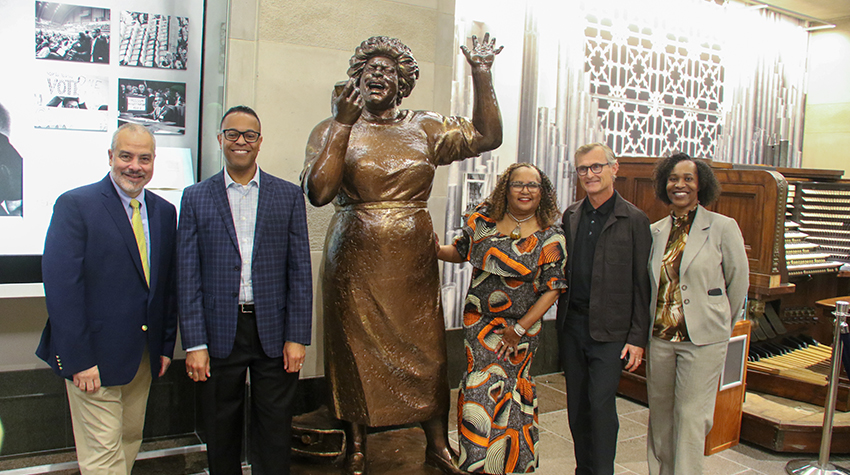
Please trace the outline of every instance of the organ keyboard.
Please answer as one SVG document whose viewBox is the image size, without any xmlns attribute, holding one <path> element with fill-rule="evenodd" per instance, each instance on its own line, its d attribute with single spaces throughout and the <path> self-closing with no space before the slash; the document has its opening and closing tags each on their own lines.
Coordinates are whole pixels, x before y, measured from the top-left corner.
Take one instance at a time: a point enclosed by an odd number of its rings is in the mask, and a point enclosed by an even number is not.
<svg viewBox="0 0 850 475">
<path fill-rule="evenodd" d="M 850 189 L 846 183 L 817 183 L 801 182 L 789 182 L 789 196 L 785 216 L 798 224 L 797 231 L 806 235 L 805 240 L 819 247 L 817 252 L 827 256 L 819 259 L 816 272 L 837 272 L 841 265 L 850 263 L 850 228 L 848 224 L 850 217 Z M 796 190 L 792 195 L 791 190 Z"/>
</svg>

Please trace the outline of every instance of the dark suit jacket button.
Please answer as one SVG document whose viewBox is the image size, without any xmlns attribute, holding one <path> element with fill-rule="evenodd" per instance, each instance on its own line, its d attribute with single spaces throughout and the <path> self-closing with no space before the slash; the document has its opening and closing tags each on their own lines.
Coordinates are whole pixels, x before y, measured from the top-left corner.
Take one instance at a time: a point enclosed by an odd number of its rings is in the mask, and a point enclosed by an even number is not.
<svg viewBox="0 0 850 475">
<path fill-rule="evenodd" d="M 238 295 L 238 292 L 233 292 L 232 295 L 234 297 L 238 297 L 239 293 Z"/>
<path fill-rule="evenodd" d="M 682 302 L 685 304 L 689 304 L 689 299 L 686 299 Z"/>
<path fill-rule="evenodd" d="M 236 265 L 238 266 L 234 266 L 234 270 L 238 271 L 240 270 L 240 266 Z"/>
</svg>

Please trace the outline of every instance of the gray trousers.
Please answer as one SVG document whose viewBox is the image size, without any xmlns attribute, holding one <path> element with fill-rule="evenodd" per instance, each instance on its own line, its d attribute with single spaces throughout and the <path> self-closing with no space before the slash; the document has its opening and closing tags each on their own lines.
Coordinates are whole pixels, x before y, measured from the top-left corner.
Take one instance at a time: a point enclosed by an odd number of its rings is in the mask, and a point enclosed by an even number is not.
<svg viewBox="0 0 850 475">
<path fill-rule="evenodd" d="M 725 360 L 728 341 L 701 346 L 688 342 L 672 342 L 652 337 L 648 345 L 647 388 L 650 415 L 647 441 L 648 449 L 647 457 L 650 475 L 703 474 L 705 438 L 712 426 L 719 379 Z"/>
</svg>

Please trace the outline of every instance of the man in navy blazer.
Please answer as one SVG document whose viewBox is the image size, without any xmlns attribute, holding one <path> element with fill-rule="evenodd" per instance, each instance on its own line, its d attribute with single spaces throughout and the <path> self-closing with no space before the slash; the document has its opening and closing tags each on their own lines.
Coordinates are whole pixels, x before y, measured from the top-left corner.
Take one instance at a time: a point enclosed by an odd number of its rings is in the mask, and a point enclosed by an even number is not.
<svg viewBox="0 0 850 475">
<path fill-rule="evenodd" d="M 148 393 L 152 379 L 164 375 L 173 354 L 177 328 L 175 261 L 176 212 L 173 205 L 143 188 L 152 179 L 156 140 L 147 129 L 137 124 L 127 124 L 116 130 L 109 153 L 110 173 L 101 181 L 66 192 L 57 199 L 46 239 L 42 267 L 47 308 L 49 317 L 36 353 L 66 380 L 79 464 L 82 474 L 130 474 L 141 441 Z M 134 219 L 139 233 L 134 234 Z"/>
<path fill-rule="evenodd" d="M 291 405 L 305 353 L 305 345 L 310 345 L 312 320 L 312 279 L 304 197 L 299 187 L 261 171 L 255 162 L 262 142 L 259 117 L 247 106 L 237 106 L 227 111 L 222 119 L 218 138 L 225 160 L 224 170 L 184 191 L 178 234 L 178 288 L 182 341 L 187 352 L 186 369 L 189 377 L 200 384 L 202 416 L 211 475 L 241 474 L 241 454 L 246 372 L 250 368 L 251 396 L 249 455 L 253 474 L 289 474 Z"/>
</svg>

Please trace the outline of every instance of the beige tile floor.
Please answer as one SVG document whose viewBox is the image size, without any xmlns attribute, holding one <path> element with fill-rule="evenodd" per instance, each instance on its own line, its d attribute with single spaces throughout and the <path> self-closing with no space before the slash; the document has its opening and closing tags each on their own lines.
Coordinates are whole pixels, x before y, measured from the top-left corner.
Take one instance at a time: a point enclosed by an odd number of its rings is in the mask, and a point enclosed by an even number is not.
<svg viewBox="0 0 850 475">
<path fill-rule="evenodd" d="M 540 417 L 540 464 L 537 475 L 572 475 L 575 468 L 572 440 L 567 420 L 565 382 L 562 374 L 536 376 Z M 422 430 L 414 426 L 409 428 L 375 433 L 369 437 L 369 474 L 374 475 L 439 475 L 439 471 L 423 464 L 425 440 Z M 815 460 L 817 455 L 782 454 L 774 453 L 746 443 L 742 443 L 732 448 L 709 457 L 706 462 L 706 475 L 777 475 L 785 473 L 785 465 L 789 460 L 800 458 Z M 620 430 L 615 470 L 617 474 L 647 474 L 646 453 L 646 437 L 648 410 L 644 405 L 618 397 L 618 412 L 620 416 Z M 202 475 L 205 464 L 205 453 L 198 452 L 185 455 L 138 461 L 132 475 L 173 475 L 189 473 Z M 11 469 L 17 475 L 23 473 L 15 468 L 73 460 L 73 453 L 66 452 L 51 457 L 37 456 L 38 462 L 29 465 L 25 459 L 0 462 L 0 474 Z M 314 463 L 294 461 L 292 475 L 338 475 L 342 470 L 331 465 L 318 465 Z M 843 467 L 850 467 L 850 454 L 832 455 L 831 461 Z M 456 443 L 456 416 L 453 410 L 449 420 L 452 440 Z M 59 470 L 50 472 L 55 475 L 79 475 L 79 470 Z M 155 443 L 146 443 L 148 450 L 158 449 Z M 453 391 L 453 401 L 456 401 L 457 391 Z M 246 467 L 244 473 L 250 475 L 250 468 Z"/>
<path fill-rule="evenodd" d="M 565 382 L 562 373 L 535 377 L 539 405 L 540 465 L 536 474 L 541 475 L 562 475 L 574 473 L 575 465 L 572 440 L 567 420 Z M 742 443 L 732 448 L 708 457 L 705 466 L 705 475 L 728 475 L 785 474 L 785 464 L 792 459 L 816 459 L 818 455 L 778 454 L 746 443 Z M 618 398 L 618 412 L 620 416 L 620 427 L 615 470 L 615 474 L 647 474 L 646 449 L 646 435 L 649 410 L 643 405 L 624 398 Z M 850 456 L 831 456 L 831 461 L 845 467 L 850 467 Z M 451 428 L 455 429 L 456 416 L 452 413 L 450 421 Z M 452 441 L 456 443 L 456 429 L 451 432 Z M 456 401 L 456 390 L 452 395 Z"/>
</svg>

